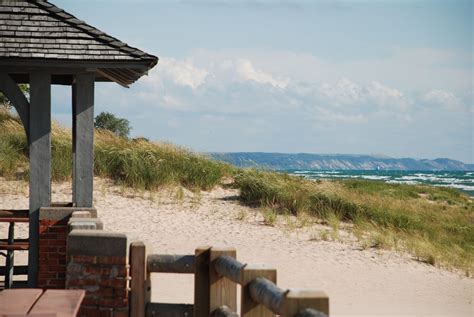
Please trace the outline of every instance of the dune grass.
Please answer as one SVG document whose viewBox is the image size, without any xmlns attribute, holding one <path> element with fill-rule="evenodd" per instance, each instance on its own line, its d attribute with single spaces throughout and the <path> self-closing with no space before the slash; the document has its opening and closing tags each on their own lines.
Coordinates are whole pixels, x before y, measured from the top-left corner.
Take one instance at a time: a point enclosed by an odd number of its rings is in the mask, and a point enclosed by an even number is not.
<svg viewBox="0 0 474 317">
<path fill-rule="evenodd" d="M 180 185 L 193 190 L 208 190 L 220 183 L 222 178 L 232 173 L 233 168 L 227 164 L 220 163 L 178 147 L 167 144 L 149 142 L 142 139 L 132 140 L 119 137 L 105 130 L 95 130 L 95 137 L 94 152 L 95 158 L 94 163 L 95 175 L 112 179 L 121 184 L 140 189 L 156 189 L 162 186 L 171 185 Z M 27 141 L 20 120 L 5 111 L 0 111 L 0 176 L 7 177 L 17 177 L 20 170 L 23 178 L 28 179 L 28 150 Z M 71 131 L 53 123 L 52 132 L 52 178 L 56 181 L 63 181 L 71 178 L 72 170 L 71 150 L 72 146 Z"/>
<path fill-rule="evenodd" d="M 411 252 L 421 261 L 437 265 L 462 269 L 468 274 L 472 273 L 474 254 L 474 205 L 471 198 L 455 190 L 444 188 L 395 184 L 388 184 L 378 181 L 352 180 L 328 181 L 309 181 L 298 177 L 272 172 L 238 169 L 172 145 L 147 141 L 143 139 L 131 140 L 118 137 L 109 132 L 96 130 L 94 150 L 95 158 L 95 175 L 112 179 L 122 185 L 140 189 L 154 190 L 167 185 L 179 185 L 195 191 L 210 189 L 231 179 L 234 187 L 240 189 L 240 198 L 243 203 L 260 207 L 266 223 L 273 226 L 278 214 L 287 214 L 319 220 L 335 228 L 339 227 L 337 222 L 346 222 L 364 247 L 395 249 Z M 28 177 L 28 149 L 24 131 L 18 119 L 6 111 L 0 111 L 0 176 L 8 178 Z M 71 131 L 54 124 L 52 132 L 52 180 L 61 181 L 70 179 L 72 172 L 71 147 Z"/>
<path fill-rule="evenodd" d="M 235 186 L 241 190 L 241 198 L 245 203 L 274 209 L 282 214 L 289 213 L 295 215 L 308 214 L 328 222 L 336 219 L 353 224 L 353 230 L 368 247 L 393 248 L 413 253 L 420 261 L 464 269 L 468 275 L 473 270 L 474 248 L 474 204 L 468 196 L 452 189 L 427 186 L 419 186 L 400 184 L 389 184 L 379 181 L 355 180 L 326 181 L 314 182 L 288 175 L 261 171 L 246 171 L 235 175 Z"/>
</svg>

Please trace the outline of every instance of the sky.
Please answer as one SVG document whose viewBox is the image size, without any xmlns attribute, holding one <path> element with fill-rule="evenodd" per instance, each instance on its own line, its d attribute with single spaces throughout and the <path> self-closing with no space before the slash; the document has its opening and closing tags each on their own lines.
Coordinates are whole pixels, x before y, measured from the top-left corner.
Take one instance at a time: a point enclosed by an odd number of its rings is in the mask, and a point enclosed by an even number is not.
<svg viewBox="0 0 474 317">
<path fill-rule="evenodd" d="M 256 151 L 260 152 L 372 154 L 400 157 L 429 158 L 447 157 L 473 164 L 474 99 L 473 78 L 473 3 L 469 1 L 431 0 L 366 1 L 212 0 L 167 1 L 123 0 L 51 0 L 54 4 L 103 31 L 160 58 L 158 65 L 128 89 L 113 83 L 96 84 L 95 113 L 107 111 L 128 119 L 132 127 L 132 136 L 143 136 L 153 140 L 170 142 L 196 151 L 211 152 Z M 53 117 L 65 125 L 71 125 L 70 88 L 56 86 L 53 90 Z"/>
</svg>

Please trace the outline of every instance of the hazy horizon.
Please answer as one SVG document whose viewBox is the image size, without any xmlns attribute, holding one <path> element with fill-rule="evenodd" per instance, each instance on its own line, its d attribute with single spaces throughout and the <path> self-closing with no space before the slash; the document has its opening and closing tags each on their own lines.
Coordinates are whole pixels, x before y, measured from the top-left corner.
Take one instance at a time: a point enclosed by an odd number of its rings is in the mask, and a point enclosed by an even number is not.
<svg viewBox="0 0 474 317">
<path fill-rule="evenodd" d="M 96 84 L 95 113 L 107 111 L 129 119 L 133 128 L 132 135 L 170 142 L 202 152 L 358 153 L 381 153 L 389 157 L 433 158 L 449 158 L 473 164 L 473 6 L 472 1 L 265 1 L 190 0 L 177 2 L 137 0 L 133 1 L 91 0 L 78 1 L 52 0 L 54 4 L 107 33 L 160 58 L 158 65 L 129 89 L 110 83 Z M 66 87 L 53 87 L 53 117 L 70 126 L 70 90 Z"/>
</svg>

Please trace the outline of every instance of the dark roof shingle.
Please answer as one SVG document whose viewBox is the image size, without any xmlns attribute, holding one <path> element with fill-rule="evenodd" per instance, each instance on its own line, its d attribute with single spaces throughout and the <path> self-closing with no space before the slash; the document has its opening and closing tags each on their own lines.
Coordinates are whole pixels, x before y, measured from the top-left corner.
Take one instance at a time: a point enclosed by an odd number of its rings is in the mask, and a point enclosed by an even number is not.
<svg viewBox="0 0 474 317">
<path fill-rule="evenodd" d="M 47 1 L 41 0 L 36 1 L 26 0 L 0 0 L 0 58 L 33 59 L 68 60 L 94 62 L 112 61 L 121 62 L 137 62 L 148 66 L 146 70 L 126 72 L 118 83 L 125 85 L 129 85 L 139 78 L 149 69 L 156 65 L 158 58 L 128 45 L 113 37 L 89 25 Z M 106 75 L 110 70 L 103 68 L 101 73 Z M 118 77 L 110 74 L 112 80 Z M 120 71 L 118 67 L 115 71 Z"/>
</svg>

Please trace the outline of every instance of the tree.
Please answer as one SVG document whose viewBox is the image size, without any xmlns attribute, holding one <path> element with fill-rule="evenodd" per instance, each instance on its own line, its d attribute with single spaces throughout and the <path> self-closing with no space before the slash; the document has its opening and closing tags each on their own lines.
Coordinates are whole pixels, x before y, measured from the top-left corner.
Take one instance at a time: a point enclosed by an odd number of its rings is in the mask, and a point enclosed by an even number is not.
<svg viewBox="0 0 474 317">
<path fill-rule="evenodd" d="M 96 128 L 108 130 L 121 137 L 128 138 L 131 129 L 129 120 L 122 118 L 117 118 L 114 114 L 107 112 L 102 112 L 95 117 L 95 122 L 94 124 Z"/>
<path fill-rule="evenodd" d="M 12 109 L 13 106 L 9 99 L 0 91 L 0 107 L 2 107 L 8 110 Z M 25 84 L 20 84 L 18 85 L 21 91 L 25 94 L 28 99 L 29 95 L 29 85 Z"/>
</svg>

